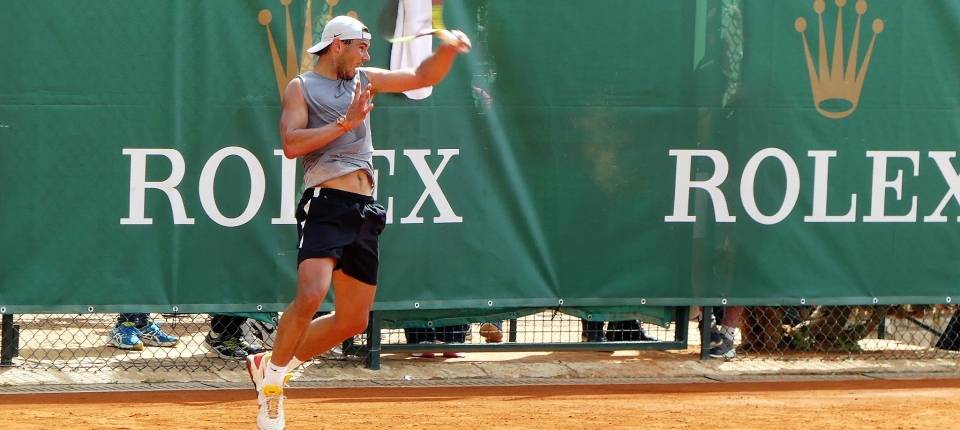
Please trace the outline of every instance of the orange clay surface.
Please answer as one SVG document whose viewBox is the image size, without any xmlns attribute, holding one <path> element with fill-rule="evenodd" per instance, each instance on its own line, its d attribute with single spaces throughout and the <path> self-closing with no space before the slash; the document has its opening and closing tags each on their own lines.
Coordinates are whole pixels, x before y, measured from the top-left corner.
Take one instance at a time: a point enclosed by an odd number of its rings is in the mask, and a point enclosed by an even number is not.
<svg viewBox="0 0 960 430">
<path fill-rule="evenodd" d="M 408 387 L 396 388 L 288 389 L 287 429 L 646 429 L 923 429 L 957 429 L 960 422 L 960 379 L 934 379 L 897 381 L 889 380 L 625 385 Z M 224 390 L 220 391 L 183 391 L 0 395 L 0 429 L 254 429 L 256 406 L 252 390 Z"/>
</svg>

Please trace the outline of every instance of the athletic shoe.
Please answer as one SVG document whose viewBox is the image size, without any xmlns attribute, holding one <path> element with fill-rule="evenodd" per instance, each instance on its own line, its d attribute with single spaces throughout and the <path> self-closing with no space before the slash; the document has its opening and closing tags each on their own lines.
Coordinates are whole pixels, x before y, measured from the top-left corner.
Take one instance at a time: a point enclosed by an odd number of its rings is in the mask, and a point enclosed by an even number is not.
<svg viewBox="0 0 960 430">
<path fill-rule="evenodd" d="M 143 343 L 148 346 L 168 347 L 172 347 L 178 344 L 178 337 L 167 334 L 162 330 L 156 322 L 149 320 L 147 326 L 140 328 L 140 337 Z"/>
<path fill-rule="evenodd" d="M 414 352 L 409 354 L 415 358 L 433 358 L 435 357 L 435 353 L 431 352 Z"/>
<path fill-rule="evenodd" d="M 272 349 L 274 345 L 276 332 L 276 324 L 267 323 L 254 319 L 247 319 L 241 327 L 244 339 L 252 345 L 261 345 L 265 349 Z"/>
<path fill-rule="evenodd" d="M 605 340 L 611 342 L 634 342 L 638 341 L 647 342 L 651 342 L 658 341 L 658 339 L 647 334 L 642 324 L 639 320 L 627 320 L 623 321 L 612 321 L 608 323 L 606 332 L 604 335 Z"/>
<path fill-rule="evenodd" d="M 719 346 L 711 348 L 709 352 L 710 357 L 715 358 L 732 359 L 736 357 L 736 350 L 734 346 L 734 339 L 725 335 L 721 335 L 722 341 Z"/>
<path fill-rule="evenodd" d="M 269 352 L 260 352 L 258 353 L 249 355 L 245 357 L 246 367 L 251 381 L 254 385 L 255 390 L 260 394 L 267 365 L 273 353 Z M 288 372 L 283 379 L 283 385 L 287 387 L 294 374 Z"/>
<path fill-rule="evenodd" d="M 345 353 L 343 351 L 342 346 L 338 345 L 325 352 L 320 354 L 320 358 L 331 360 L 344 360 L 347 358 Z"/>
<path fill-rule="evenodd" d="M 709 346 L 712 348 L 718 347 L 722 345 L 724 336 L 716 327 L 712 327 L 710 332 L 710 336 L 709 340 L 710 342 Z"/>
<path fill-rule="evenodd" d="M 271 352 L 265 352 L 263 353 L 253 354 L 245 357 L 246 367 L 252 383 L 254 384 L 255 391 L 260 392 L 267 364 L 272 356 Z"/>
<path fill-rule="evenodd" d="M 249 355 L 260 353 L 264 350 L 249 343 L 241 337 L 225 337 L 211 331 L 205 338 L 204 343 L 222 359 L 234 359 L 239 360 L 244 359 Z"/>
<path fill-rule="evenodd" d="M 445 358 L 462 358 L 465 356 L 461 353 L 457 352 L 443 352 L 442 355 Z"/>
<path fill-rule="evenodd" d="M 257 425 L 260 430 L 282 430 L 285 426 L 285 421 L 283 403 L 285 399 L 282 387 L 273 384 L 264 386 L 262 391 L 258 394 L 259 411 L 257 417 Z"/>
<path fill-rule="evenodd" d="M 607 340 L 601 331 L 591 330 L 590 331 L 581 332 L 581 342 L 600 343 L 607 342 Z"/>
<path fill-rule="evenodd" d="M 111 332 L 111 342 L 114 347 L 126 350 L 135 350 L 140 351 L 144 349 L 144 345 L 140 338 L 141 333 L 134 323 L 128 321 L 115 325 Z"/>
<path fill-rule="evenodd" d="M 648 335 L 645 330 L 641 327 L 638 333 L 638 339 L 636 339 L 640 341 L 651 342 L 655 342 L 659 341 L 659 339 L 653 336 Z"/>
<path fill-rule="evenodd" d="M 479 331 L 480 335 L 484 338 L 487 343 L 500 343 L 503 337 L 502 330 L 495 325 L 491 323 L 484 323 L 480 326 Z"/>
</svg>

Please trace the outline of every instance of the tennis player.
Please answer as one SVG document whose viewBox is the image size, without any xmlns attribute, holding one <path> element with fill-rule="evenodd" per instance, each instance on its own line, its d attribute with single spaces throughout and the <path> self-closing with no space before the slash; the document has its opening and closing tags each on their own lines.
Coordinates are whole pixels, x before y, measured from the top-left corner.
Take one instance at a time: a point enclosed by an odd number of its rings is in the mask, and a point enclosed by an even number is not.
<svg viewBox="0 0 960 430">
<path fill-rule="evenodd" d="M 388 70 L 361 66 L 370 59 L 371 33 L 365 25 L 352 17 L 338 16 L 329 21 L 323 30 L 320 42 L 306 51 L 318 57 L 314 68 L 290 81 L 283 94 L 280 130 L 285 157 L 302 159 L 304 170 L 304 192 L 297 208 L 299 254 L 296 296 L 279 321 L 273 352 L 247 356 L 247 367 L 258 394 L 259 410 L 257 421 L 259 429 L 284 429 L 283 388 L 286 375 L 302 363 L 365 330 L 378 283 L 378 238 L 385 226 L 386 210 L 373 199 L 373 145 L 369 117 L 375 92 L 401 92 L 435 85 L 445 77 L 458 54 L 470 52 L 471 42 L 463 32 L 442 30 L 436 35 L 444 43 L 417 67 L 403 70 Z M 335 313 L 313 319 L 332 282 L 335 292 Z"/>
</svg>

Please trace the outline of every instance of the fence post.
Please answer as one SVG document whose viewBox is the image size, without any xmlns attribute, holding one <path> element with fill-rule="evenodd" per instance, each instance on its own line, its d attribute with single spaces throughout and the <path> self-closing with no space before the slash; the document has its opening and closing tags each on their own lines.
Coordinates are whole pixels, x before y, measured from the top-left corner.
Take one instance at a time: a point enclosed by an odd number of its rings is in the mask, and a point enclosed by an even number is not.
<svg viewBox="0 0 960 430">
<path fill-rule="evenodd" d="M 517 339 L 517 319 L 509 319 L 509 330 L 508 341 L 512 343 L 516 343 Z"/>
<path fill-rule="evenodd" d="M 679 306 L 675 308 L 675 331 L 674 340 L 678 342 L 682 342 L 686 345 L 688 341 L 689 321 L 689 306 Z"/>
<path fill-rule="evenodd" d="M 13 365 L 13 357 L 19 356 L 19 335 L 18 331 L 19 327 L 13 324 L 13 314 L 2 314 L 2 324 L 0 324 L 0 366 L 9 366 Z"/>
<path fill-rule="evenodd" d="M 700 335 L 701 343 L 700 360 L 709 360 L 711 324 L 710 324 L 713 313 L 713 307 L 709 306 L 702 307 L 700 323 Z"/>
<path fill-rule="evenodd" d="M 376 311 L 371 311 L 370 313 L 367 331 L 367 347 L 368 353 L 366 361 L 367 367 L 372 370 L 379 370 L 381 366 L 381 329 L 382 323 L 381 316 Z"/>
</svg>

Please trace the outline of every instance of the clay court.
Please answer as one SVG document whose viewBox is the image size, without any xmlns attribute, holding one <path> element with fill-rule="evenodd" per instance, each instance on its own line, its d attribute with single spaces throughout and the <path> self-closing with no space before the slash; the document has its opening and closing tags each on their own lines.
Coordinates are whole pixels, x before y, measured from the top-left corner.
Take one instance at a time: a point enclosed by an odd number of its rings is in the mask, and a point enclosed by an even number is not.
<svg viewBox="0 0 960 430">
<path fill-rule="evenodd" d="M 394 429 L 452 428 L 463 429 L 681 429 L 707 427 L 714 429 L 798 429 L 802 428 L 905 429 L 953 428 L 960 419 L 960 379 L 831 381 L 615 385 L 465 386 L 341 388 L 305 388 L 288 390 L 287 423 L 289 429 L 351 428 Z M 0 396 L 0 421 L 15 429 L 145 429 L 168 428 L 215 429 L 252 428 L 256 409 L 251 390 L 205 390 L 199 391 L 125 392 L 7 395 Z"/>
</svg>

